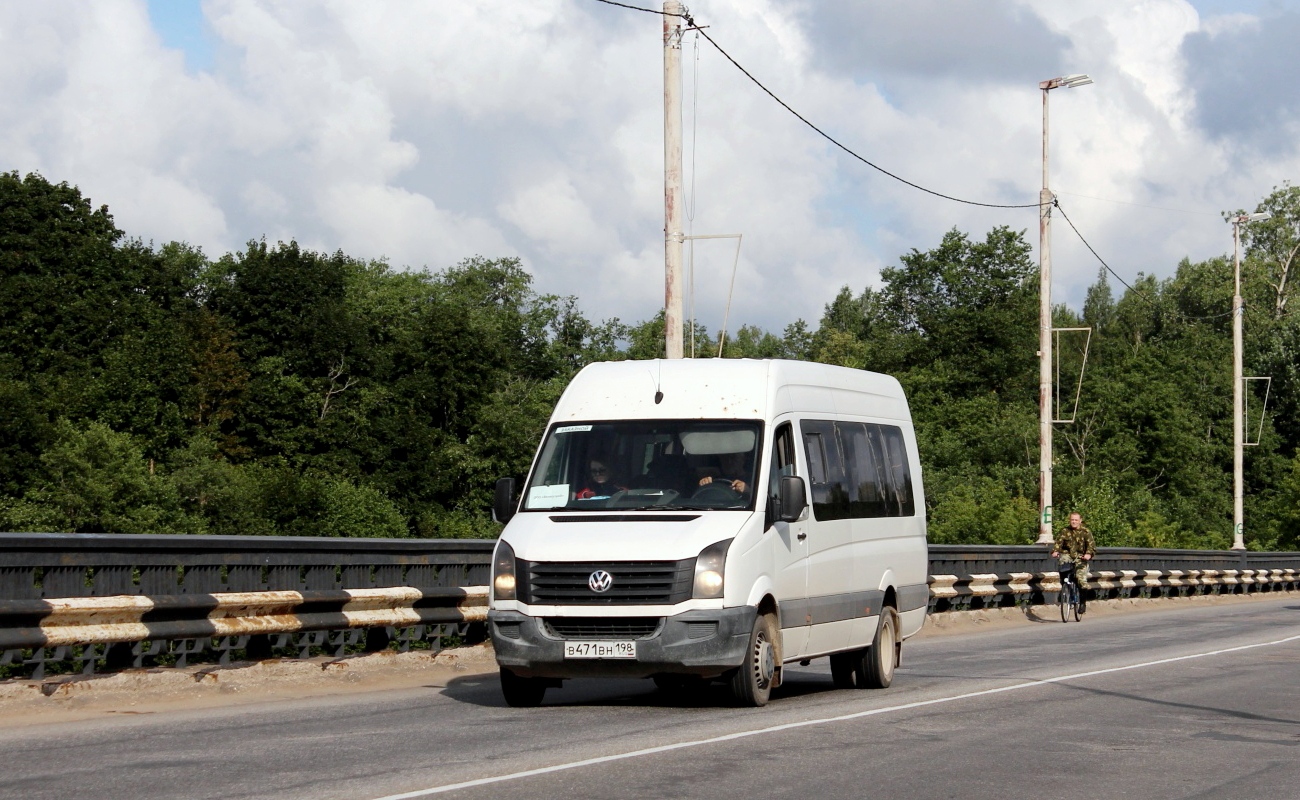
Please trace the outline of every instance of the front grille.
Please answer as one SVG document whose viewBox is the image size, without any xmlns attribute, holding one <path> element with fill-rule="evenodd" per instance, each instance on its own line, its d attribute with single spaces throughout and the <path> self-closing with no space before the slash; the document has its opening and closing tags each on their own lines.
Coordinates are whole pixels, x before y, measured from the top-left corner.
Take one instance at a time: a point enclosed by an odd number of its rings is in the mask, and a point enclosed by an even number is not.
<svg viewBox="0 0 1300 800">
<path fill-rule="evenodd" d="M 662 622 L 662 618 L 654 617 L 619 617 L 601 618 L 553 617 L 543 619 L 547 635 L 562 639 L 638 639 L 651 637 L 658 631 Z"/>
<path fill-rule="evenodd" d="M 554 605 L 672 605 L 690 599 L 695 567 L 695 558 L 679 561 L 649 562 L 518 562 L 518 573 L 523 579 L 519 588 L 519 600 L 524 603 Z M 608 572 L 612 578 L 609 589 L 602 593 L 593 591 L 589 585 L 590 576 L 599 569 Z"/>
</svg>

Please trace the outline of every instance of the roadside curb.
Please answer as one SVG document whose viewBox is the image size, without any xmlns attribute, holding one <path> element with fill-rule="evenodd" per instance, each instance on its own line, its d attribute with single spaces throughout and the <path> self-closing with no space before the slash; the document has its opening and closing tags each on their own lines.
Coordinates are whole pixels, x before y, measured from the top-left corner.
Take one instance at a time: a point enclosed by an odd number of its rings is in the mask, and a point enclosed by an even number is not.
<svg viewBox="0 0 1300 800">
<path fill-rule="evenodd" d="M 340 658 L 282 659 L 239 663 L 228 666 L 196 665 L 184 668 L 130 669 L 103 675 L 63 675 L 44 679 L 0 682 L 0 727 L 43 723 L 110 713 L 142 714 L 177 706 L 192 708 L 402 688 L 441 688 L 457 677 L 497 671 L 490 644 L 439 651 L 383 652 Z"/>
</svg>

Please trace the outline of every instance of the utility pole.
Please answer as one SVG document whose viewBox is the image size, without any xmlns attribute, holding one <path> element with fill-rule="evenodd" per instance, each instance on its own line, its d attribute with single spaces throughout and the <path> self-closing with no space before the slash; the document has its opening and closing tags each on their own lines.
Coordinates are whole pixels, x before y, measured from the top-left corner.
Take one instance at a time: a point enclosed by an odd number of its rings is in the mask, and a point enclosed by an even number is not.
<svg viewBox="0 0 1300 800">
<path fill-rule="evenodd" d="M 1234 486 L 1233 493 L 1234 535 L 1232 550 L 1244 550 L 1244 420 L 1243 333 L 1243 317 L 1244 309 L 1241 294 L 1240 267 L 1240 228 L 1242 224 L 1267 219 L 1270 215 L 1266 213 L 1236 215 L 1229 220 L 1233 226 L 1234 246 L 1234 291 L 1232 301 L 1233 365 L 1233 396 Z"/>
<path fill-rule="evenodd" d="M 1040 511 L 1038 544 L 1054 544 L 1053 527 L 1053 431 L 1054 407 L 1052 399 L 1052 336 L 1053 328 L 1051 294 L 1051 209 L 1055 198 L 1049 188 L 1048 175 L 1049 148 L 1048 103 L 1049 91 L 1056 88 L 1071 88 L 1093 83 L 1087 75 L 1075 74 L 1040 82 L 1043 101 L 1042 170 L 1042 185 L 1039 208 L 1040 246 L 1040 341 L 1039 352 L 1040 458 Z"/>
<path fill-rule="evenodd" d="M 668 359 L 682 359 L 684 354 L 682 329 L 683 311 L 682 259 L 684 235 L 681 222 L 682 194 L 682 173 L 681 84 L 680 78 L 683 5 L 677 0 L 664 0 L 663 9 L 664 78 L 665 216 L 665 354 Z"/>
</svg>

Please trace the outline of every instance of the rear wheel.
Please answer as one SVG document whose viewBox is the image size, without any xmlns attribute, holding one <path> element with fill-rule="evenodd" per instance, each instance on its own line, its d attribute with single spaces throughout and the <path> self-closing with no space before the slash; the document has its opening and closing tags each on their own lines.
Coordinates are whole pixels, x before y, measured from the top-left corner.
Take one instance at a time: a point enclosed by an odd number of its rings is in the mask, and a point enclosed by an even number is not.
<svg viewBox="0 0 1300 800">
<path fill-rule="evenodd" d="M 772 616 L 760 615 L 755 619 L 744 661 L 738 670 L 733 673 L 730 680 L 731 692 L 739 704 L 750 706 L 764 706 L 768 702 L 775 678 L 777 665 L 777 651 L 775 641 L 775 627 Z"/>
<path fill-rule="evenodd" d="M 500 674 L 502 691 L 508 705 L 514 707 L 535 707 L 541 704 L 546 691 L 547 685 L 543 679 L 518 676 L 507 668 L 501 667 Z"/>
<path fill-rule="evenodd" d="M 1081 621 L 1081 617 L 1083 612 L 1082 589 L 1077 586 L 1072 586 L 1072 603 L 1073 615 L 1076 622 Z"/>
<path fill-rule="evenodd" d="M 877 631 L 872 644 L 862 655 L 856 677 L 859 688 L 882 689 L 891 686 L 896 664 L 898 640 L 898 618 L 894 608 L 886 606 L 882 610 Z"/>
</svg>

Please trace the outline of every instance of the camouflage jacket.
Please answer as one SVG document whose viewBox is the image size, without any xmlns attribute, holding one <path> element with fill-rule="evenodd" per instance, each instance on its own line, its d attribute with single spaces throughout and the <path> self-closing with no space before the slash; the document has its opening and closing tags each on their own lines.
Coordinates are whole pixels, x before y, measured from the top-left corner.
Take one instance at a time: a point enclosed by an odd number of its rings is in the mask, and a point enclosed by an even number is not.
<svg viewBox="0 0 1300 800">
<path fill-rule="evenodd" d="M 1056 535 L 1054 549 L 1063 555 L 1069 555 L 1071 560 L 1078 561 L 1085 555 L 1095 555 L 1096 551 L 1094 537 L 1090 530 L 1083 526 L 1076 530 L 1067 526 Z"/>
</svg>

